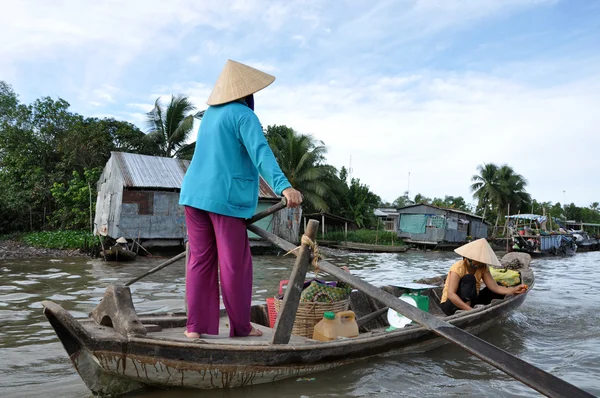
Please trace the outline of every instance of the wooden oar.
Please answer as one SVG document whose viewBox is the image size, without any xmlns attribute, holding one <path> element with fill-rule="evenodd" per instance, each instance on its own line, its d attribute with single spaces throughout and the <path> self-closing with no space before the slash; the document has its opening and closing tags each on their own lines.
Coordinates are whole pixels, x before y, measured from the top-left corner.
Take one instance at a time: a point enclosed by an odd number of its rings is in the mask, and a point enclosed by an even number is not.
<svg viewBox="0 0 600 398">
<path fill-rule="evenodd" d="M 358 326 L 362 326 L 364 324 L 368 323 L 368 322 L 377 318 L 387 312 L 388 312 L 389 308 L 389 307 L 386 306 L 362 317 L 357 319 L 356 320 Z"/>
<path fill-rule="evenodd" d="M 154 268 L 139 276 L 128 281 L 124 286 L 129 286 L 143 278 L 156 272 L 176 262 L 181 259 L 185 258 L 186 254 L 186 250 L 176 256 L 162 263 Z M 257 213 L 251 218 L 246 221 L 247 224 L 250 225 L 286 207 L 287 203 L 286 199 L 282 197 L 282 200 L 276 204 L 268 208 L 261 212 Z"/>
<path fill-rule="evenodd" d="M 555 376 L 524 361 L 501 349 L 431 314 L 422 311 L 388 293 L 337 267 L 324 260 L 319 260 L 318 265 L 319 269 L 331 275 L 339 280 L 347 283 L 394 310 L 467 351 L 539 392 L 549 397 L 580 398 L 594 398 L 591 394 Z M 296 248 L 294 245 L 252 224 L 248 229 L 286 251 L 290 251 Z"/>
</svg>

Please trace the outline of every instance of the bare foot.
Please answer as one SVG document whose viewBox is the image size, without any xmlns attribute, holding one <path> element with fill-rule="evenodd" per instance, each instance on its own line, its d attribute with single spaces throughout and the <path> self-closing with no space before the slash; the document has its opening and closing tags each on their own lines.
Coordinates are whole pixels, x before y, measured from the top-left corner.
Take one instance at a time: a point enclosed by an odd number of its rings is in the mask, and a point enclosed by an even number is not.
<svg viewBox="0 0 600 398">
<path fill-rule="evenodd" d="M 197 339 L 200 338 L 200 334 L 195 332 L 191 332 L 185 331 L 184 333 L 186 337 L 193 339 Z"/>
<path fill-rule="evenodd" d="M 251 332 L 250 332 L 248 336 L 261 336 L 263 335 L 262 331 L 253 327 Z"/>
</svg>

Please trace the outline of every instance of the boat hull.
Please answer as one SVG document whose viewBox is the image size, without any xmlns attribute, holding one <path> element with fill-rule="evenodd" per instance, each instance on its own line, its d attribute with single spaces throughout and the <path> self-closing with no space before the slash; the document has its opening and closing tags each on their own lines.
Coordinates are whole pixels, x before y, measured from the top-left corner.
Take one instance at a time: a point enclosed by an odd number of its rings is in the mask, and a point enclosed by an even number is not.
<svg viewBox="0 0 600 398">
<path fill-rule="evenodd" d="M 110 327 L 95 327 L 91 329 L 72 317 L 66 310 L 54 303 L 44 302 L 45 312 L 78 372 L 90 390 L 99 396 L 115 396 L 148 387 L 180 387 L 202 389 L 229 388 L 267 383 L 289 378 L 303 376 L 335 368 L 376 356 L 398 355 L 403 353 L 422 352 L 447 344 L 446 340 L 419 325 L 412 325 L 403 329 L 371 335 L 362 333 L 360 338 L 338 340 L 326 343 L 314 342 L 305 344 L 267 345 L 210 344 L 158 340 L 154 338 L 117 335 Z M 482 308 L 445 318 L 449 322 L 474 334 L 478 334 L 490 327 L 516 308 L 525 300 L 526 293 L 512 298 L 498 301 Z M 160 325 L 165 328 L 184 324 L 185 316 L 154 315 L 140 318 L 143 324 Z"/>
</svg>

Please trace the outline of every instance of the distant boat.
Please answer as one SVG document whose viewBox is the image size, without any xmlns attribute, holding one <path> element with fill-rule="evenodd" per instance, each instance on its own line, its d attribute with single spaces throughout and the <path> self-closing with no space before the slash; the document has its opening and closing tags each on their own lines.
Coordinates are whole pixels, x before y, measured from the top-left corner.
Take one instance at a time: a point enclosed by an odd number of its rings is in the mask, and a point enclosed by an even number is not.
<svg viewBox="0 0 600 398">
<path fill-rule="evenodd" d="M 408 246 L 404 245 L 398 245 L 394 246 L 390 245 L 382 245 L 368 244 L 352 242 L 341 242 L 339 243 L 333 243 L 329 244 L 330 247 L 347 250 L 364 252 L 385 253 L 402 253 L 408 251 Z"/>
<path fill-rule="evenodd" d="M 567 234 L 560 234 L 539 235 L 517 235 L 513 236 L 513 250 L 534 255 L 543 255 L 547 254 L 552 255 L 573 255 L 576 253 L 578 246 L 575 242 L 575 238 L 571 235 Z"/>
<path fill-rule="evenodd" d="M 119 262 L 132 261 L 136 259 L 137 255 L 134 251 L 132 251 L 127 248 L 123 247 L 119 244 L 116 244 L 106 250 L 101 251 L 100 256 L 107 261 L 114 261 Z"/>
<path fill-rule="evenodd" d="M 512 240 L 512 247 L 513 251 L 522 252 L 534 255 L 574 255 L 578 247 L 576 240 L 572 233 L 565 232 L 561 227 L 560 232 L 554 231 L 546 231 L 546 227 L 547 217 L 543 215 L 531 214 L 518 214 L 506 217 L 509 223 L 507 230 L 509 231 L 508 235 Z M 523 225 L 519 226 L 519 221 L 524 221 Z M 511 224 L 513 220 L 516 224 Z"/>
</svg>

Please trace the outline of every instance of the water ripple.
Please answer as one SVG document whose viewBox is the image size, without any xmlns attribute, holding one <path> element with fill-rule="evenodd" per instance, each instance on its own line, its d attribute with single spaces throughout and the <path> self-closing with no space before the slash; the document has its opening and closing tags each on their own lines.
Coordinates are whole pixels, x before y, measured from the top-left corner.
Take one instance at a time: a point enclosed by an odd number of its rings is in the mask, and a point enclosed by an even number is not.
<svg viewBox="0 0 600 398">
<path fill-rule="evenodd" d="M 3 397 L 44 395 L 89 397 L 89 392 L 72 367 L 63 348 L 42 313 L 40 301 L 49 299 L 59 303 L 77 318 L 85 318 L 99 302 L 108 284 L 118 281 L 123 282 L 142 274 L 162 262 L 164 258 L 143 258 L 133 263 L 116 266 L 100 261 L 77 258 L 59 262 L 37 259 L 0 261 L 0 387 Z M 600 252 L 591 252 L 565 258 L 539 258 L 532 262 L 537 281 L 524 304 L 493 328 L 481 334 L 482 338 L 529 362 L 595 394 L 600 394 L 600 315 L 598 311 L 597 282 L 600 278 Z M 367 397 L 429 397 L 448 396 L 539 397 L 534 391 L 455 346 L 447 345 L 426 353 L 378 358 L 297 380 L 293 379 L 246 389 L 201 392 L 203 397 L 335 397 L 344 396 Z M 331 257 L 330 261 L 338 266 L 347 265 L 353 273 L 376 285 L 398 284 L 445 273 L 457 256 L 447 252 L 408 252 L 400 254 L 363 254 L 349 253 Z M 131 286 L 134 304 L 138 313 L 178 312 L 184 309 L 184 269 L 181 261 L 157 273 L 153 274 Z M 253 302 L 261 302 L 278 292 L 280 280 L 288 279 L 294 260 L 288 256 L 260 256 L 254 258 Z M 153 391 L 141 395 L 149 397 L 196 397 L 198 391 Z"/>
</svg>

